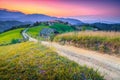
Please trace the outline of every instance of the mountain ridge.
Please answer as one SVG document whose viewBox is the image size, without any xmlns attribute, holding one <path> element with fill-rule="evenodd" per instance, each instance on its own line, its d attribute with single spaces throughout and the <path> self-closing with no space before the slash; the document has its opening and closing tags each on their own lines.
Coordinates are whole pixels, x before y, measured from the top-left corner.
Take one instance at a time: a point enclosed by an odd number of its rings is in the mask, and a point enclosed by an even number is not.
<svg viewBox="0 0 120 80">
<path fill-rule="evenodd" d="M 67 22 L 73 25 L 79 25 L 83 24 L 83 22 L 79 20 L 70 18 L 60 18 L 52 16 L 44 15 L 46 14 L 25 14 L 21 12 L 17 11 L 11 11 L 4 9 L 1 10 L 0 8 L 0 21 L 9 21 L 7 20 L 11 21 L 16 20 L 14 21 L 28 22 L 44 21 L 56 20 L 60 20 L 66 22 Z"/>
</svg>

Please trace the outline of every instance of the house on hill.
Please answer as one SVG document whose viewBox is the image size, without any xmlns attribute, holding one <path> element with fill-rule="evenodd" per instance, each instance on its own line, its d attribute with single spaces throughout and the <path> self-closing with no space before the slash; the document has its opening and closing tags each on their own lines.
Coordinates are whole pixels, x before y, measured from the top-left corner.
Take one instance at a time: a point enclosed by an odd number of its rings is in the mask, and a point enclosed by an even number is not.
<svg viewBox="0 0 120 80">
<path fill-rule="evenodd" d="M 53 35 L 59 34 L 58 33 L 55 29 L 49 28 L 43 28 L 40 32 L 40 36 L 46 39 L 51 39 L 49 38 Z"/>
</svg>

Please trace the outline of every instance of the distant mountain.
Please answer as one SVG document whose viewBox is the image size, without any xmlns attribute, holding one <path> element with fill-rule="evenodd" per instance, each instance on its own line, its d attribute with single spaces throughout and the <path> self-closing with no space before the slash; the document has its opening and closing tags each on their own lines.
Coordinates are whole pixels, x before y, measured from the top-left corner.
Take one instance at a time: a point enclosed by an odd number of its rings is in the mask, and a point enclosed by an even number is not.
<svg viewBox="0 0 120 80">
<path fill-rule="evenodd" d="M 62 18 L 52 17 L 47 15 L 41 14 L 27 14 L 27 15 L 23 13 L 19 12 L 11 11 L 5 10 L 7 9 L 3 9 L 1 10 L 0 11 L 0 21 L 9 21 L 7 20 L 11 21 L 16 20 L 17 21 L 26 22 L 30 22 L 43 21 L 57 20 L 61 20 L 62 21 L 67 22 L 73 25 L 80 25 L 84 23 L 80 21 L 80 20 L 68 18 Z"/>
<path fill-rule="evenodd" d="M 79 20 L 70 18 L 58 18 L 58 20 L 60 20 L 64 22 L 68 22 L 73 25 L 82 25 L 84 23 Z"/>
<path fill-rule="evenodd" d="M 10 11 L 6 10 L 7 9 L 4 9 L 0 10 L 0 18 L 14 18 L 12 19 L 17 18 L 24 16 L 25 14 L 20 12 L 12 11 L 14 12 Z"/>
<path fill-rule="evenodd" d="M 39 21 L 45 21 L 56 20 L 58 18 L 54 17 L 53 17 L 41 14 L 30 14 L 23 16 L 17 19 L 17 20 L 21 21 L 25 21 L 23 22 L 28 21 L 34 22 Z"/>
<path fill-rule="evenodd" d="M 25 22 L 15 21 L 0 21 L 0 32 L 2 32 L 12 28 L 16 26 L 28 24 L 31 24 L 29 22 Z"/>
<path fill-rule="evenodd" d="M 100 23 L 92 23 L 94 24 L 89 24 L 92 26 L 99 29 L 99 30 L 110 31 L 120 31 L 120 23 L 112 24 Z"/>
</svg>

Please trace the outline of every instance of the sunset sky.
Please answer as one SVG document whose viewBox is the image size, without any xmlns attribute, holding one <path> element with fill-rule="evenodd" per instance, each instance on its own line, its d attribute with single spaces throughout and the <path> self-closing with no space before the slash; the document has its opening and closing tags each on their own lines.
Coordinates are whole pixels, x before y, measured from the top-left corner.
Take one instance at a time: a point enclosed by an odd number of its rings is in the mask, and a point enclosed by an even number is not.
<svg viewBox="0 0 120 80">
<path fill-rule="evenodd" d="M 80 17 L 85 18 L 87 16 L 88 18 L 92 17 L 90 18 L 98 18 L 100 19 L 105 17 L 109 19 L 109 18 L 112 19 L 116 19 L 116 20 L 120 18 L 120 0 L 0 0 L 0 8 L 2 9 L 6 9 L 11 10 L 20 11 L 27 14 L 37 13 L 50 15 L 51 16 L 63 17 L 67 17 L 82 18 Z"/>
</svg>

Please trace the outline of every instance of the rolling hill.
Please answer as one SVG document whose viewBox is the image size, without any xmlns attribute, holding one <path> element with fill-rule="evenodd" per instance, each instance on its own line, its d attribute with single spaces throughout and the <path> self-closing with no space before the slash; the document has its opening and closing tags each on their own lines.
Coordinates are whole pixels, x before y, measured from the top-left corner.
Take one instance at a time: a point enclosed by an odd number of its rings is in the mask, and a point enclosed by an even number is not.
<svg viewBox="0 0 120 80">
<path fill-rule="evenodd" d="M 66 24 L 61 23 L 57 22 L 54 23 L 54 24 L 50 26 L 48 25 L 43 24 L 29 28 L 27 32 L 30 36 L 35 37 L 35 38 L 38 37 L 38 36 L 40 32 L 43 28 L 50 28 L 54 29 L 59 33 L 61 34 L 62 33 L 75 31 L 76 30 L 72 27 Z"/>
<path fill-rule="evenodd" d="M 22 36 L 20 32 L 25 28 L 21 28 L 19 29 L 11 30 L 3 33 L 1 34 L 0 35 L 0 45 L 4 45 L 9 44 L 11 43 L 13 39 L 22 39 Z"/>
</svg>

